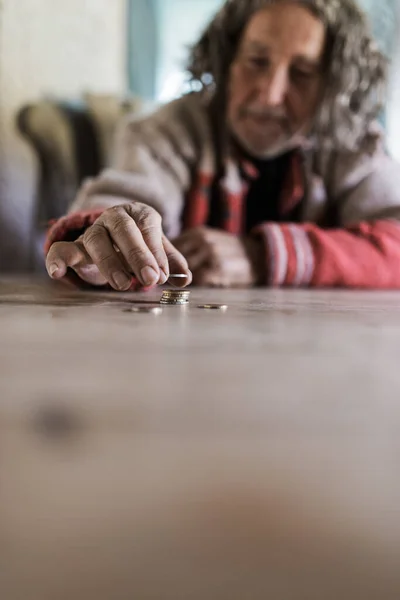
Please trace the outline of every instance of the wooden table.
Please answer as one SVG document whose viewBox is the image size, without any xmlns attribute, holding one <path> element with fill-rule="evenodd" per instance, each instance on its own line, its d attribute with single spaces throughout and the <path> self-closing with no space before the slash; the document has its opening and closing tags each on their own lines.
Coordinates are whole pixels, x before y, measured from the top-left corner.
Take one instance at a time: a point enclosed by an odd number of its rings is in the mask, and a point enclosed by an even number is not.
<svg viewBox="0 0 400 600">
<path fill-rule="evenodd" d="M 0 284 L 0 599 L 10 600 L 399 600 L 400 592 L 400 294 L 337 291 L 193 290 L 190 307 L 165 307 L 161 315 L 126 313 L 131 303 L 158 301 L 160 290 L 143 295 L 71 292 L 46 282 L 3 280 Z M 230 306 L 225 313 L 197 309 L 202 302 L 224 302 Z"/>
</svg>

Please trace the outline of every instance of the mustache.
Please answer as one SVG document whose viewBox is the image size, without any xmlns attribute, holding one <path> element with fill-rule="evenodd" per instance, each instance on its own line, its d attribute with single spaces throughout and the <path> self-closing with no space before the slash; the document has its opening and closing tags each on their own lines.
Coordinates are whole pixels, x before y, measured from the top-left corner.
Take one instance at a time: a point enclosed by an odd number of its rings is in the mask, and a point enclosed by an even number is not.
<svg viewBox="0 0 400 600">
<path fill-rule="evenodd" d="M 262 119 L 269 120 L 276 120 L 284 122 L 288 122 L 288 118 L 286 112 L 283 108 L 269 109 L 257 107 L 248 107 L 241 110 L 242 116 L 251 116 Z"/>
</svg>

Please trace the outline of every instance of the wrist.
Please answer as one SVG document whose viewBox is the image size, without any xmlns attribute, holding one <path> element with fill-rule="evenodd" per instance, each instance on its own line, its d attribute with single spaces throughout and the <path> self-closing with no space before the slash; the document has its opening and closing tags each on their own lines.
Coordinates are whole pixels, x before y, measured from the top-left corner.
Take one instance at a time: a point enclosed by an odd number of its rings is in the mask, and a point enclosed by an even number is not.
<svg viewBox="0 0 400 600">
<path fill-rule="evenodd" d="M 253 285 L 262 285 L 265 280 L 265 256 L 264 247 L 262 239 L 257 236 L 249 236 L 244 239 L 244 243 L 247 256 L 251 265 L 253 276 Z"/>
</svg>

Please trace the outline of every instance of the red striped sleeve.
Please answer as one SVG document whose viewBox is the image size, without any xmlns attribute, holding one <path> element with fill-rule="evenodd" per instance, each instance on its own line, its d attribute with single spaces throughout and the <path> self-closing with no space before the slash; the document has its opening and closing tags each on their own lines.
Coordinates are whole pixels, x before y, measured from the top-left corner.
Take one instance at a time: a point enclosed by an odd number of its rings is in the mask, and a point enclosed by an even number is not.
<svg viewBox="0 0 400 600">
<path fill-rule="evenodd" d="M 316 287 L 345 287 L 379 289 L 400 289 L 400 225 L 397 221 L 379 220 L 372 222 L 364 222 L 352 227 L 337 229 L 322 229 L 314 224 L 266 223 L 257 227 L 253 232 L 256 236 L 261 236 L 264 242 L 267 269 L 264 283 L 271 286 Z"/>
<path fill-rule="evenodd" d="M 105 208 L 92 209 L 92 210 L 73 213 L 67 215 L 53 222 L 50 227 L 47 233 L 44 245 L 44 249 L 46 256 L 53 243 L 61 241 L 74 241 L 91 225 L 95 222 L 100 215 L 104 212 Z"/>
</svg>

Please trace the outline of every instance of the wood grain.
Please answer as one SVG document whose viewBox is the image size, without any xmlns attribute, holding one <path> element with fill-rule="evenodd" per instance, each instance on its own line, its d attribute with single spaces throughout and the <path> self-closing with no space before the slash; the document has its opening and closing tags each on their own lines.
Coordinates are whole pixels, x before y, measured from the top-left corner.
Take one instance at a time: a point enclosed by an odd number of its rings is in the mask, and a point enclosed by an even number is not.
<svg viewBox="0 0 400 600">
<path fill-rule="evenodd" d="M 384 600 L 400 598 L 400 444 L 399 440 L 400 356 L 400 294 L 392 293 L 250 290 L 226 291 L 193 289 L 190 307 L 165 307 L 161 315 L 126 313 L 129 304 L 158 302 L 160 290 L 143 295 L 71 292 L 42 281 L 4 280 L 0 281 L 0 597 L 9 600 L 205 600 L 334 600 Z M 216 302 L 230 305 L 226 312 L 199 310 L 196 305 Z"/>
</svg>

